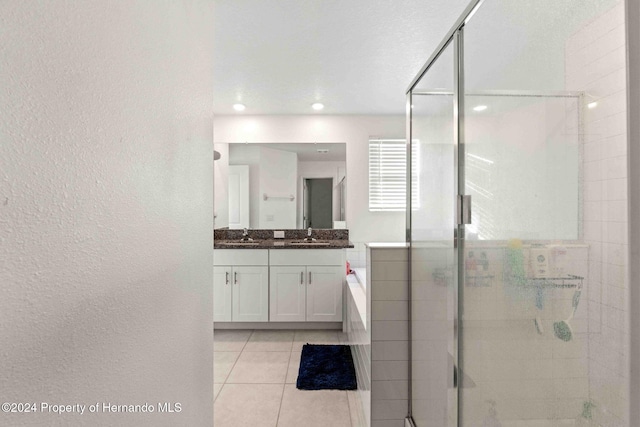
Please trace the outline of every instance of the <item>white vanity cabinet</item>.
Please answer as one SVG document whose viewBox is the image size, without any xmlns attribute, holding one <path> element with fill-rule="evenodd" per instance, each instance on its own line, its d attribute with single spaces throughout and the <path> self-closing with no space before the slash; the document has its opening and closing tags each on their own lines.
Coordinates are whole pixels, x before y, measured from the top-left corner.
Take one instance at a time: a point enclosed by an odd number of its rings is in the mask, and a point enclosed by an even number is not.
<svg viewBox="0 0 640 427">
<path fill-rule="evenodd" d="M 344 275 L 344 250 L 320 249 L 284 250 L 272 250 L 270 254 L 270 321 L 316 321 L 337 322 L 342 321 L 342 307 Z"/>
<path fill-rule="evenodd" d="M 232 289 L 231 282 L 232 266 L 214 266 L 213 273 L 214 317 L 214 322 L 230 322 L 232 319 L 231 309 L 232 311 Z"/>
<path fill-rule="evenodd" d="M 341 266 L 307 266 L 307 276 L 308 282 L 306 300 L 306 321 L 342 321 L 342 311 L 345 267 Z"/>
<path fill-rule="evenodd" d="M 270 271 L 270 321 L 306 321 L 306 268 L 303 266 L 271 266 Z"/>
<path fill-rule="evenodd" d="M 261 322 L 269 320 L 269 283 L 268 250 L 238 249 L 214 251 L 214 321 L 221 322 Z"/>
</svg>

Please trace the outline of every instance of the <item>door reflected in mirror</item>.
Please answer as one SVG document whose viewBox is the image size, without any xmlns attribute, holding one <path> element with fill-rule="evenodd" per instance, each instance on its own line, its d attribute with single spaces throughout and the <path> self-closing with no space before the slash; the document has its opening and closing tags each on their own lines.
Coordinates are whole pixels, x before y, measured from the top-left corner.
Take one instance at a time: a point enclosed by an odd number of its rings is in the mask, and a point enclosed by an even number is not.
<svg viewBox="0 0 640 427">
<path fill-rule="evenodd" d="M 345 228 L 346 202 L 346 143 L 216 143 L 214 149 L 220 153 L 220 158 L 214 162 L 214 196 L 214 228 L 243 229 L 297 229 L 310 227 L 320 229 Z"/>
</svg>

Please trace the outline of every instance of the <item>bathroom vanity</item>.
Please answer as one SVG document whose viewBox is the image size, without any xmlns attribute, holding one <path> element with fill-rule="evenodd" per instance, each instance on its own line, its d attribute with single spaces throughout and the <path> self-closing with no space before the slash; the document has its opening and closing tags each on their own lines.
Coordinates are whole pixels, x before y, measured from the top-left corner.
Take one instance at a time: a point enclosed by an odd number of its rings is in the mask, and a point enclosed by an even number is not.
<svg viewBox="0 0 640 427">
<path fill-rule="evenodd" d="M 252 241 L 237 235 L 238 230 L 216 230 L 214 241 L 214 319 L 217 327 L 233 327 L 235 323 L 242 323 L 243 327 L 250 321 L 252 328 L 267 327 L 311 327 L 325 325 L 329 322 L 343 322 L 343 303 L 345 284 L 345 249 L 354 246 L 348 241 L 348 230 L 320 230 L 313 232 L 319 237 L 307 241 L 301 230 L 285 230 L 285 239 L 267 238 L 274 235 L 272 230 L 252 230 Z"/>
</svg>

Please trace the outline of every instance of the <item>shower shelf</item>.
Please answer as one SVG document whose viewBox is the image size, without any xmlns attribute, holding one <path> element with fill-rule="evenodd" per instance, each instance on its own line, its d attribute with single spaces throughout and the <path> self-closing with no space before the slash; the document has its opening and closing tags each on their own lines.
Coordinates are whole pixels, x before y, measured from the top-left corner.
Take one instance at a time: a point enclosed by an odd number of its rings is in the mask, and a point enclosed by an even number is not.
<svg viewBox="0 0 640 427">
<path fill-rule="evenodd" d="M 562 288 L 566 289 L 579 287 L 577 286 L 583 283 L 584 277 L 575 275 L 566 275 L 566 276 L 546 278 L 529 278 L 531 277 L 524 278 L 525 282 L 525 286 L 541 288 Z M 513 275 L 512 278 L 513 280 L 517 280 L 519 278 Z"/>
<path fill-rule="evenodd" d="M 453 280 L 453 272 L 449 269 L 446 270 L 442 269 L 437 269 L 432 273 L 432 277 L 436 285 L 447 286 L 451 284 Z M 491 274 L 488 275 L 465 276 L 465 280 L 469 281 L 473 279 L 487 280 L 491 280 L 495 278 L 495 275 Z"/>
</svg>

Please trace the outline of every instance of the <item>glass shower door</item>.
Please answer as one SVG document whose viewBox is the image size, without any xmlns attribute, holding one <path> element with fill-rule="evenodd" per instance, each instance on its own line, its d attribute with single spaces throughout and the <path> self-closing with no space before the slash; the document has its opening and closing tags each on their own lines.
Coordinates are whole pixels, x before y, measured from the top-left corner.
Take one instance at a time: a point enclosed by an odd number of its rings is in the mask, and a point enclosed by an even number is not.
<svg viewBox="0 0 640 427">
<path fill-rule="evenodd" d="M 590 402 L 589 388 L 587 296 L 588 248 L 581 239 L 581 120 L 583 97 L 581 93 L 567 91 L 565 82 L 566 34 L 570 32 L 549 10 L 549 2 L 531 3 L 520 9 L 500 1 L 486 1 L 463 27 L 464 55 L 463 59 L 464 105 L 461 116 L 465 137 L 460 146 L 461 192 L 471 198 L 471 221 L 466 226 L 459 295 L 460 299 L 459 324 L 460 366 L 475 386 L 460 388 L 459 425 L 463 427 L 521 425 L 560 426 L 573 424 Z M 579 3 L 568 1 L 563 6 L 580 8 Z M 524 21 L 530 34 L 522 34 Z"/>
<path fill-rule="evenodd" d="M 457 353 L 455 336 L 457 259 L 454 238 L 455 229 L 454 218 L 455 197 L 457 182 L 455 178 L 454 91 L 454 42 L 450 42 L 425 75 L 408 95 L 408 104 L 410 117 L 408 138 L 411 142 L 411 206 L 408 217 L 410 226 L 411 290 L 411 409 L 414 423 L 418 427 L 455 427 L 457 420 L 457 392 L 454 386 L 454 369 Z"/>
<path fill-rule="evenodd" d="M 624 2 L 617 0 L 584 0 L 517 2 L 502 0 L 473 0 L 408 90 L 408 138 L 412 157 L 407 238 L 410 243 L 411 309 L 410 414 L 416 427 L 589 426 L 629 427 L 629 360 L 627 170 L 625 23 Z"/>
</svg>

